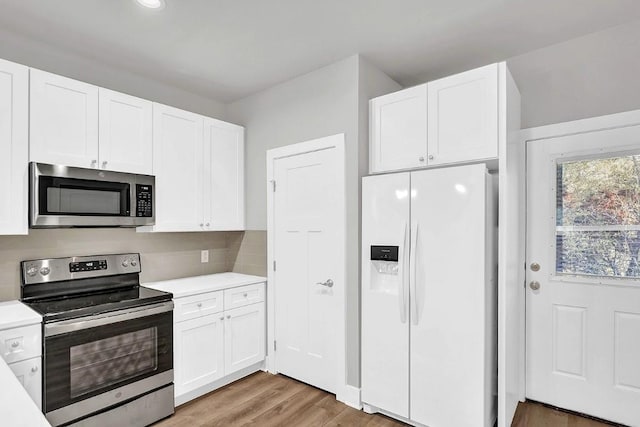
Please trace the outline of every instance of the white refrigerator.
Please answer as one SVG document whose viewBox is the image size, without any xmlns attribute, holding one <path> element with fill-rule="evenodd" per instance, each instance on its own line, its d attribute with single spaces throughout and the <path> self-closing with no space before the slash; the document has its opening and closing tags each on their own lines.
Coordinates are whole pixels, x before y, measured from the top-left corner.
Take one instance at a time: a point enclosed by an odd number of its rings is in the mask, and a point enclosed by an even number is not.
<svg viewBox="0 0 640 427">
<path fill-rule="evenodd" d="M 497 196 L 493 178 L 482 164 L 364 177 L 362 183 L 362 289 L 361 398 L 367 412 L 382 412 L 414 424 L 435 427 L 493 426 L 496 418 L 497 388 L 497 340 L 496 286 Z"/>
</svg>

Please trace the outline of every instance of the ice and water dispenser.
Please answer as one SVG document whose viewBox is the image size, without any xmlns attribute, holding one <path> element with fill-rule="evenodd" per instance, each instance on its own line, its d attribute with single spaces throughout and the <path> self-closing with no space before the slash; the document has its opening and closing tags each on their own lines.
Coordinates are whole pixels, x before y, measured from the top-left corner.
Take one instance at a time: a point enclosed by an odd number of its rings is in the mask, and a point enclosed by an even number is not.
<svg viewBox="0 0 640 427">
<path fill-rule="evenodd" d="M 373 245 L 370 247 L 371 273 L 370 278 L 371 282 L 370 285 L 372 289 L 387 293 L 397 294 L 401 283 L 401 278 L 399 275 L 399 246 L 389 246 Z"/>
</svg>

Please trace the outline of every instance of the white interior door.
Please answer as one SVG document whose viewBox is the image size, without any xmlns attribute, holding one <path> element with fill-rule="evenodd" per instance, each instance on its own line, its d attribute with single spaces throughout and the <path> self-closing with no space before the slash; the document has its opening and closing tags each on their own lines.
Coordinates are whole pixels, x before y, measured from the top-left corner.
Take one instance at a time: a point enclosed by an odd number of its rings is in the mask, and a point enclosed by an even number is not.
<svg viewBox="0 0 640 427">
<path fill-rule="evenodd" d="M 340 352 L 343 347 L 344 309 L 344 222 L 345 216 L 344 205 L 343 152 L 339 147 L 332 147 L 291 154 L 273 160 L 273 176 L 275 183 L 273 202 L 275 309 L 276 368 L 279 372 L 328 391 L 336 393 L 339 377 L 344 382 L 340 358 L 345 358 Z"/>
<path fill-rule="evenodd" d="M 527 149 L 528 174 L 527 227 L 527 393 L 528 398 L 609 420 L 635 426 L 640 425 L 640 226 L 640 126 L 636 126 L 529 142 Z"/>
</svg>

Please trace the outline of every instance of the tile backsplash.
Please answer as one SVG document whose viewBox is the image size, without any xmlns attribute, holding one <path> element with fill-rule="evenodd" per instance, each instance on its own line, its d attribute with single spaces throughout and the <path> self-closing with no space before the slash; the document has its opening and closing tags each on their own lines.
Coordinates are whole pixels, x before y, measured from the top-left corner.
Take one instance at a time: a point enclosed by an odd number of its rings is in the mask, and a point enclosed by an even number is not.
<svg viewBox="0 0 640 427">
<path fill-rule="evenodd" d="M 137 233 L 135 229 L 116 228 L 112 229 L 70 229 L 30 230 L 29 236 L 0 236 L 0 301 L 18 299 L 20 295 L 20 261 L 32 259 L 114 253 L 137 252 L 141 253 L 141 282 L 145 282 L 231 271 L 235 271 L 250 274 L 266 275 L 266 232 L 214 232 L 192 233 Z M 209 263 L 200 263 L 200 251 L 209 249 Z"/>
<path fill-rule="evenodd" d="M 228 262 L 232 271 L 240 273 L 262 276 L 267 276 L 267 231 L 250 231 L 229 233 Z"/>
</svg>

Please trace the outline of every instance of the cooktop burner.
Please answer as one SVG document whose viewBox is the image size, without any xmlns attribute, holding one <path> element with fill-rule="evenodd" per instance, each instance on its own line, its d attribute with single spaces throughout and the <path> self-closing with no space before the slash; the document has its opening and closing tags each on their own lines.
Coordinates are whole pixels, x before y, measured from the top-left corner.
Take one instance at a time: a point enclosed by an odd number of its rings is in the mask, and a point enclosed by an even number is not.
<svg viewBox="0 0 640 427">
<path fill-rule="evenodd" d="M 172 300 L 172 294 L 139 286 L 140 260 L 139 254 L 119 254 L 93 256 L 22 261 L 22 279 L 21 298 L 23 302 L 42 315 L 44 323 L 86 316 Z"/>
</svg>

